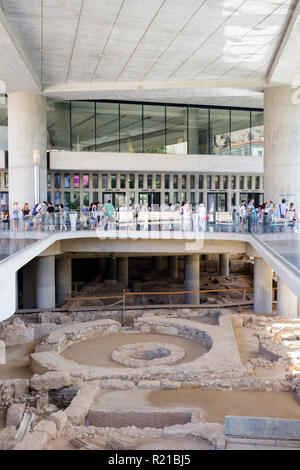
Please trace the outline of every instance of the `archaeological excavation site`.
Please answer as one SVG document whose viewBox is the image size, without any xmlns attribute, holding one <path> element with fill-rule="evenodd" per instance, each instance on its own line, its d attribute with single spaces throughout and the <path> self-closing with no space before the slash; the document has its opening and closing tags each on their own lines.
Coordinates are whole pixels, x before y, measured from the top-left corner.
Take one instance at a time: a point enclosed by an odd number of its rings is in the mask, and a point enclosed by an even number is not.
<svg viewBox="0 0 300 470">
<path fill-rule="evenodd" d="M 255 263 L 252 257 L 238 254 L 224 255 L 198 255 L 199 292 L 188 280 L 194 256 L 154 256 L 130 258 L 87 258 L 73 257 L 70 264 L 72 291 L 54 308 L 27 308 L 33 293 L 29 288 L 28 269 L 24 268 L 19 278 L 19 308 L 15 314 L 0 324 L 0 347 L 3 360 L 0 366 L 0 450 L 185 450 L 300 449 L 300 319 L 276 315 L 276 307 L 278 284 L 274 273 L 271 280 L 272 313 L 259 312 L 254 290 Z"/>
</svg>

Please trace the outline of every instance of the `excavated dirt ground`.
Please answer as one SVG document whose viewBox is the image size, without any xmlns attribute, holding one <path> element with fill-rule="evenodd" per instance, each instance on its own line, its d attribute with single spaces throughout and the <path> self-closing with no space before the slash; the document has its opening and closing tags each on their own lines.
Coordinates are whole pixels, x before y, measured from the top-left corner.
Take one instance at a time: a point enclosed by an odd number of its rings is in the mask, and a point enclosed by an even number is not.
<svg viewBox="0 0 300 470">
<path fill-rule="evenodd" d="M 100 337 L 95 339 L 89 340 L 73 345 L 61 354 L 65 359 L 70 359 L 81 364 L 93 365 L 97 366 L 118 368 L 123 367 L 126 367 L 113 361 L 110 357 L 112 351 L 118 347 L 126 344 L 150 342 L 163 343 L 170 343 L 181 347 L 185 350 L 186 356 L 176 364 L 179 364 L 192 361 L 206 353 L 207 349 L 200 344 L 193 341 L 178 337 L 154 334 L 130 333 L 117 333 L 113 335 Z"/>
<path fill-rule="evenodd" d="M 288 419 L 300 419 L 300 407 L 293 392 L 286 392 L 228 391 L 213 391 L 194 389 L 181 389 L 179 390 L 164 390 L 146 391 L 142 390 L 128 391 L 121 391 L 102 393 L 97 400 L 94 407 L 104 408 L 109 409 L 121 407 L 120 403 L 126 403 L 127 409 L 134 409 L 150 407 L 161 408 L 196 408 L 202 411 L 203 415 L 203 422 L 210 422 L 224 424 L 226 415 L 257 416 L 264 417 Z"/>
<path fill-rule="evenodd" d="M 21 345 L 9 347 L 6 348 L 6 364 L 0 366 L 0 378 L 29 378 L 33 375 L 31 370 L 29 366 L 29 358 L 30 354 L 34 353 L 35 347 L 39 341 L 32 342 Z"/>
</svg>

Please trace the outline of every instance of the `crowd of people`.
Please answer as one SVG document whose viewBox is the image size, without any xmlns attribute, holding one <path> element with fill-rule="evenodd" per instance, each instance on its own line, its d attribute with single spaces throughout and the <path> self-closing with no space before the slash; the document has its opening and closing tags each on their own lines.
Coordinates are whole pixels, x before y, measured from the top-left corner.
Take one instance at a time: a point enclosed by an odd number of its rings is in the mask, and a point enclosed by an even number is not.
<svg viewBox="0 0 300 470">
<path fill-rule="evenodd" d="M 122 227 L 122 221 L 128 222 L 127 228 L 139 230 L 150 230 L 150 212 L 156 212 L 156 208 L 149 206 L 148 201 L 141 204 L 122 204 L 116 209 L 110 199 L 106 203 L 94 202 L 89 206 L 84 204 L 78 212 L 80 226 L 85 230 L 109 230 Z M 1 225 L 3 229 L 10 229 L 17 231 L 21 229 L 26 231 L 33 230 L 54 231 L 58 226 L 60 231 L 67 231 L 69 224 L 69 209 L 62 204 L 56 207 L 50 202 L 37 203 L 31 210 L 27 202 L 21 209 L 16 201 L 10 214 L 5 205 L 1 205 Z M 240 231 L 259 232 L 272 231 L 278 227 L 280 231 L 287 226 L 294 231 L 299 218 L 293 203 L 287 204 L 284 198 L 279 205 L 270 200 L 261 205 L 255 205 L 253 198 L 248 203 L 244 200 L 240 203 L 239 210 Z M 182 203 L 176 202 L 157 208 L 166 215 L 167 226 L 168 230 L 185 230 L 205 231 L 207 222 L 213 221 L 212 213 L 208 213 L 203 203 L 194 207 L 188 202 Z M 175 221 L 177 219 L 177 227 Z"/>
<path fill-rule="evenodd" d="M 240 230 L 244 231 L 247 226 L 249 232 L 259 232 L 259 224 L 262 224 L 262 231 L 264 232 L 273 231 L 277 229 L 282 230 L 284 229 L 286 224 L 291 230 L 294 230 L 297 222 L 299 222 L 299 218 L 295 208 L 294 203 L 286 204 L 286 200 L 282 199 L 281 203 L 277 204 L 272 201 L 265 202 L 261 205 L 256 206 L 253 199 L 251 199 L 248 204 L 245 200 L 242 201 L 239 208 Z"/>
</svg>

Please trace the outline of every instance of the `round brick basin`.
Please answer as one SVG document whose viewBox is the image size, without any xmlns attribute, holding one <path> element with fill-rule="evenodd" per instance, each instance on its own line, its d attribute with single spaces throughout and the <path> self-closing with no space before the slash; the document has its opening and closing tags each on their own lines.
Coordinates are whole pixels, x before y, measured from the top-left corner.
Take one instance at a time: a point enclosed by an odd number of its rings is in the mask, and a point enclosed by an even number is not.
<svg viewBox="0 0 300 470">
<path fill-rule="evenodd" d="M 173 344 L 165 343 L 148 342 L 146 343 L 136 343 L 123 345 L 113 350 L 111 356 L 112 360 L 127 367 L 145 367 L 155 365 L 169 365 L 174 364 L 184 358 L 185 354 L 184 349 Z"/>
</svg>

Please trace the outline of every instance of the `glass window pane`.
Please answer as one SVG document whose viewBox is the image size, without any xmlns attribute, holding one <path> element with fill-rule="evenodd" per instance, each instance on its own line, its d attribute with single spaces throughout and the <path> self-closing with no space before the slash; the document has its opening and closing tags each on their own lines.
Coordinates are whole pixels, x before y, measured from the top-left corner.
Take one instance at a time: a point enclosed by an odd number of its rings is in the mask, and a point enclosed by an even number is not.
<svg viewBox="0 0 300 470">
<path fill-rule="evenodd" d="M 60 188 L 61 186 L 61 177 L 59 173 L 56 173 L 54 176 L 55 184 L 55 188 Z"/>
<path fill-rule="evenodd" d="M 126 187 L 126 181 L 125 176 L 126 175 L 122 174 L 120 176 L 120 188 L 123 189 Z"/>
<path fill-rule="evenodd" d="M 48 191 L 47 194 L 47 203 L 51 202 L 51 191 Z"/>
<path fill-rule="evenodd" d="M 170 177 L 169 175 L 165 175 L 164 179 L 165 177 L 165 180 L 164 185 L 166 189 L 169 189 L 170 187 Z"/>
<path fill-rule="evenodd" d="M 147 189 L 152 189 L 152 175 L 147 175 Z"/>
<path fill-rule="evenodd" d="M 93 203 L 98 203 L 99 199 L 99 197 L 98 192 L 93 192 Z"/>
<path fill-rule="evenodd" d="M 135 185 L 135 176 L 134 174 L 130 174 L 129 177 L 129 187 L 130 189 L 134 189 Z"/>
<path fill-rule="evenodd" d="M 230 128 L 230 124 L 229 120 L 230 113 L 229 109 L 211 109 L 210 114 L 210 137 L 211 141 L 210 144 L 210 153 L 216 155 L 230 155 L 230 133 L 229 135 Z"/>
<path fill-rule="evenodd" d="M 89 206 L 89 192 L 83 192 L 83 205 Z"/>
<path fill-rule="evenodd" d="M 166 153 L 171 154 L 187 154 L 187 108 L 183 107 L 167 106 L 166 111 L 166 136 L 167 142 Z"/>
<path fill-rule="evenodd" d="M 69 207 L 70 201 L 70 192 L 64 192 L 64 205 L 68 207 Z"/>
<path fill-rule="evenodd" d="M 98 174 L 93 174 L 93 187 L 94 189 L 98 188 L 98 183 L 99 185 L 98 178 Z"/>
<path fill-rule="evenodd" d="M 140 174 L 139 176 L 138 174 L 138 185 L 139 189 L 143 189 L 144 185 L 144 175 Z"/>
<path fill-rule="evenodd" d="M 255 178 L 255 189 L 259 189 L 260 185 L 260 178 L 261 177 L 257 176 Z"/>
<path fill-rule="evenodd" d="M 182 189 L 186 189 L 186 175 L 182 175 Z"/>
<path fill-rule="evenodd" d="M 236 176 L 231 176 L 231 189 L 236 189 Z"/>
<path fill-rule="evenodd" d="M 253 177 L 249 176 L 247 178 L 247 188 L 250 189 L 252 188 L 252 178 Z"/>
<path fill-rule="evenodd" d="M 96 151 L 103 152 L 119 152 L 119 103 L 111 103 L 97 102 L 96 105 Z"/>
<path fill-rule="evenodd" d="M 203 194 L 201 191 L 199 194 L 199 204 L 203 203 Z"/>
<path fill-rule="evenodd" d="M 66 174 L 65 172 L 64 177 L 64 187 L 66 188 L 70 188 L 70 174 Z"/>
<path fill-rule="evenodd" d="M 89 188 L 89 175 L 83 175 L 83 187 L 85 188 Z"/>
<path fill-rule="evenodd" d="M 74 174 L 73 179 L 73 186 L 76 187 L 80 187 L 80 175 L 78 174 Z"/>
<path fill-rule="evenodd" d="M 199 175 L 199 180 L 198 185 L 199 183 L 199 189 L 203 189 L 203 175 Z"/>
<path fill-rule="evenodd" d="M 182 192 L 181 195 L 181 202 L 184 203 L 186 202 L 186 192 Z"/>
<path fill-rule="evenodd" d="M 220 178 L 219 176 L 215 176 L 215 189 L 220 189 Z"/>
<path fill-rule="evenodd" d="M 178 175 L 174 175 L 173 178 L 173 187 L 174 189 L 178 189 Z"/>
<path fill-rule="evenodd" d="M 195 203 L 195 194 L 196 193 L 192 192 L 190 194 L 190 202 L 193 206 Z"/>
<path fill-rule="evenodd" d="M 80 206 L 80 192 L 77 192 L 77 191 L 73 193 L 73 200 L 77 207 L 78 209 Z"/>
<path fill-rule="evenodd" d="M 134 192 L 130 192 L 129 195 L 130 200 L 130 204 L 133 205 L 135 202 L 135 194 Z"/>
<path fill-rule="evenodd" d="M 189 108 L 188 112 L 189 114 L 188 127 L 189 125 L 188 134 L 188 150 L 189 154 L 209 154 L 209 110 L 206 108 Z"/>
<path fill-rule="evenodd" d="M 236 193 L 232 193 L 231 205 L 234 206 L 236 206 Z"/>
<path fill-rule="evenodd" d="M 47 176 L 47 187 L 50 188 L 51 188 L 51 173 L 48 173 Z"/>
<path fill-rule="evenodd" d="M 148 105 L 144 105 L 144 118 L 143 122 L 144 128 L 144 153 L 165 153 L 165 106 Z"/>
<path fill-rule="evenodd" d="M 59 205 L 61 202 L 61 195 L 60 191 L 55 191 L 54 196 L 54 205 Z"/>
<path fill-rule="evenodd" d="M 251 131 L 251 155 L 258 156 L 264 156 L 264 111 L 251 111 L 251 122 L 252 126 Z"/>
<path fill-rule="evenodd" d="M 240 189 L 244 189 L 244 176 L 240 176 L 239 181 L 239 185 Z"/>
<path fill-rule="evenodd" d="M 175 203 L 179 202 L 178 199 L 178 192 L 174 192 L 173 195 L 173 203 Z"/>
<path fill-rule="evenodd" d="M 108 186 L 108 179 L 107 174 L 102 174 L 102 188 L 107 188 Z"/>
<path fill-rule="evenodd" d="M 195 177 L 196 176 L 192 175 L 190 177 L 190 189 L 195 189 Z"/>
<path fill-rule="evenodd" d="M 228 189 L 228 176 L 223 176 L 223 189 Z"/>
<path fill-rule="evenodd" d="M 206 181 L 206 185 L 207 189 L 211 189 L 212 181 L 212 177 L 208 175 L 207 174 Z"/>
<path fill-rule="evenodd" d="M 160 189 L 161 187 L 161 175 L 156 175 L 156 189 Z"/>
<path fill-rule="evenodd" d="M 111 188 L 115 189 L 116 187 L 116 180 L 117 178 L 115 174 L 112 174 L 111 177 Z"/>
<path fill-rule="evenodd" d="M 169 192 L 165 192 L 164 196 L 164 200 L 165 204 L 169 204 L 170 200 L 170 194 Z"/>
<path fill-rule="evenodd" d="M 47 100 L 47 148 L 50 150 L 56 149 L 57 150 L 70 150 L 70 101 L 57 101 Z"/>
<path fill-rule="evenodd" d="M 138 104 L 130 104 L 120 103 L 120 148 L 121 152 L 127 152 L 142 153 L 142 105 Z"/>
<path fill-rule="evenodd" d="M 250 110 L 231 110 L 231 155 L 250 155 Z"/>
<path fill-rule="evenodd" d="M 72 149 L 76 151 L 95 151 L 95 106 L 94 102 L 76 101 L 71 102 L 72 141 Z"/>
</svg>

